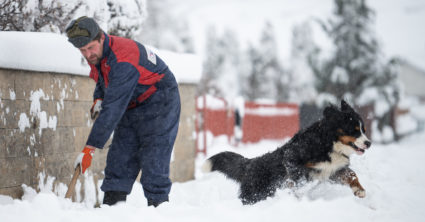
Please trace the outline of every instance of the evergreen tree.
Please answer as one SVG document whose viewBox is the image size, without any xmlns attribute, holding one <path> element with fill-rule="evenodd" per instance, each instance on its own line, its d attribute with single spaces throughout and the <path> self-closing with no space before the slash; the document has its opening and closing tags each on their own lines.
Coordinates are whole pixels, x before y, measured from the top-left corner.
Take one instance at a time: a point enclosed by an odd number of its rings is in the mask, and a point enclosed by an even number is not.
<svg viewBox="0 0 425 222">
<path fill-rule="evenodd" d="M 397 140 L 401 137 L 397 133 L 395 123 L 395 111 L 400 100 L 400 86 L 398 81 L 399 67 L 399 61 L 393 58 L 384 66 L 383 71 L 374 81 L 373 85 L 375 85 L 376 90 L 379 97 L 379 102 L 386 104 L 387 109 L 383 111 L 381 115 L 376 115 L 377 123 L 377 130 L 383 132 L 385 127 L 387 126 L 392 130 L 393 134 L 393 139 Z"/>
<path fill-rule="evenodd" d="M 313 66 L 313 71 L 317 78 L 316 87 L 319 92 L 326 93 L 333 95 L 338 99 L 357 97 L 362 93 L 365 88 L 369 87 L 372 81 L 367 81 L 375 78 L 376 73 L 380 72 L 377 41 L 373 35 L 370 26 L 372 20 L 373 12 L 366 4 L 364 0 L 335 0 L 336 7 L 335 12 L 335 18 L 326 24 L 323 23 L 323 28 L 332 40 L 336 48 L 332 57 L 328 60 L 323 62 L 320 67 Z"/>
<path fill-rule="evenodd" d="M 219 94 L 218 89 L 215 84 L 215 81 L 223 70 L 224 57 L 220 51 L 220 43 L 215 26 L 210 26 L 207 28 L 206 41 L 206 47 L 205 49 L 206 53 L 205 58 L 203 64 L 203 71 L 200 83 L 198 86 L 198 95 L 206 94 L 210 94 L 215 95 Z"/>
<path fill-rule="evenodd" d="M 97 21 L 109 34 L 132 38 L 140 32 L 140 28 L 145 17 L 146 13 L 144 0 L 105 0 L 79 1 L 67 0 L 59 1 L 37 0 L 0 0 L 0 30 L 5 31 L 21 31 L 44 32 L 51 32 L 60 33 L 64 32 L 66 26 L 71 20 L 83 15 L 94 17 Z"/>
<path fill-rule="evenodd" d="M 317 94 L 314 85 L 314 75 L 311 69 L 308 64 L 308 60 L 310 56 L 317 54 L 318 48 L 315 44 L 313 40 L 313 33 L 311 27 L 310 22 L 305 22 L 294 26 L 292 30 L 291 51 L 289 76 L 291 77 L 291 81 L 292 89 L 290 95 L 291 100 L 294 101 L 311 103 L 315 98 Z"/>
<path fill-rule="evenodd" d="M 344 98 L 354 104 L 360 106 L 372 104 L 379 108 L 380 112 L 376 112 L 377 120 L 380 121 L 379 125 L 391 125 L 387 118 L 380 118 L 390 113 L 397 103 L 399 90 L 397 82 L 397 72 L 392 67 L 394 63 L 385 64 L 371 26 L 373 22 L 374 12 L 367 5 L 365 0 L 335 0 L 335 9 L 334 13 L 335 17 L 326 24 L 322 21 L 322 26 L 325 31 L 333 42 L 335 50 L 332 56 L 328 59 L 320 62 L 316 55 L 310 57 L 310 64 L 315 75 L 316 79 L 316 88 L 319 93 L 323 95 L 330 95 L 336 100 Z M 382 107 L 387 107 L 384 111 Z"/>
<path fill-rule="evenodd" d="M 267 22 L 264 27 L 262 33 L 259 44 L 259 47 L 250 46 L 248 50 L 248 57 L 251 68 L 248 70 L 249 74 L 245 78 L 246 83 L 242 91 L 246 98 L 250 100 L 254 100 L 262 98 L 270 99 L 276 101 L 287 101 L 289 98 L 289 92 L 290 90 L 289 85 L 290 79 L 288 73 L 284 71 L 278 57 L 277 48 L 278 50 L 276 39 L 275 40 L 274 28 L 271 23 Z"/>
<path fill-rule="evenodd" d="M 170 9 L 172 6 L 170 1 L 166 0 L 147 0 L 147 6 L 148 16 L 143 26 L 142 31 L 138 37 L 143 43 L 159 48 L 184 53 L 194 53 L 194 48 L 193 39 L 190 34 L 189 26 L 187 21 L 180 17 L 176 18 Z"/>
<path fill-rule="evenodd" d="M 107 0 L 107 4 L 109 13 L 109 18 L 107 19 L 108 27 L 107 31 L 109 34 L 129 38 L 133 38 L 140 33 L 142 24 L 146 16 L 146 12 L 144 0 Z"/>
<path fill-rule="evenodd" d="M 220 39 L 221 53 L 224 59 L 223 64 L 223 72 L 219 75 L 217 87 L 221 93 L 223 97 L 226 97 L 230 100 L 237 97 L 240 93 L 240 88 L 238 83 L 240 79 L 240 55 L 239 42 L 235 33 L 233 30 L 226 29 Z"/>
<path fill-rule="evenodd" d="M 81 7 L 82 3 L 81 1 L 74 1 L 65 3 L 62 1 L 27 0 L 26 0 L 0 0 L 0 31 L 20 31 L 43 32 L 51 32 L 60 33 L 64 31 L 65 27 L 75 14 L 76 11 Z"/>
<path fill-rule="evenodd" d="M 237 38 L 233 31 L 227 30 L 220 36 L 217 35 L 216 27 L 210 26 L 207 30 L 206 52 L 203 67 L 203 73 L 198 92 L 200 94 L 206 93 L 221 97 L 226 97 L 235 98 L 239 93 L 238 83 L 239 75 L 238 77 L 239 69 L 239 58 L 240 56 Z"/>
<path fill-rule="evenodd" d="M 261 71 L 260 73 L 261 64 L 262 66 L 261 56 L 257 49 L 251 45 L 250 45 L 248 49 L 248 61 L 250 65 L 250 68 L 248 72 L 248 76 L 244 77 L 245 84 L 244 84 L 242 89 L 242 93 L 246 100 L 253 101 L 264 96 L 264 92 L 262 90 L 261 86 L 263 77 Z"/>
<path fill-rule="evenodd" d="M 265 86 L 268 93 L 267 97 L 271 98 L 279 102 L 287 102 L 289 98 L 290 90 L 290 86 L 291 78 L 287 71 L 285 72 L 280 62 L 278 54 L 278 45 L 275 36 L 275 31 L 273 26 L 270 22 L 266 22 L 262 35 L 260 42 L 262 52 L 261 52 L 264 64 L 262 70 L 266 77 L 266 82 Z"/>
</svg>

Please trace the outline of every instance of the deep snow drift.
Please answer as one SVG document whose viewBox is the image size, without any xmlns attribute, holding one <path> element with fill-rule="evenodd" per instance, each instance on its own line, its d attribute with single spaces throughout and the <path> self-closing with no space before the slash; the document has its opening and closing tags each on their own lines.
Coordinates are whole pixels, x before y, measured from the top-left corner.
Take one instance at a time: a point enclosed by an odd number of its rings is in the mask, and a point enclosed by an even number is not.
<svg viewBox="0 0 425 222">
<path fill-rule="evenodd" d="M 93 200 L 82 203 L 73 203 L 69 200 L 64 199 L 62 194 L 58 196 L 45 187 L 42 192 L 38 193 L 28 187 L 22 200 L 14 200 L 5 196 L 0 196 L 0 209 L 1 221 L 23 221 L 27 222 L 64 221 L 172 221 L 258 221 L 383 221 L 424 221 L 425 213 L 422 208 L 425 204 L 425 168 L 423 162 L 425 155 L 425 132 L 418 134 L 405 139 L 399 143 L 384 145 L 375 144 L 362 156 L 352 156 L 352 167 L 356 172 L 367 193 L 366 198 L 360 199 L 354 196 L 349 188 L 339 185 L 313 182 L 294 193 L 287 189 L 279 190 L 275 197 L 251 206 L 243 206 L 237 197 L 237 184 L 218 173 L 202 174 L 198 169 L 205 159 L 202 155 L 198 156 L 197 165 L 197 179 L 186 183 L 175 183 L 171 191 L 170 202 L 164 204 L 157 208 L 151 208 L 146 206 L 141 187 L 138 183 L 134 185 L 133 191 L 127 202 L 113 207 L 102 205 L 102 208 L 93 208 Z M 274 149 L 279 146 L 279 142 L 273 141 L 264 141 L 258 144 L 241 145 L 235 149 L 226 144 L 227 138 L 220 138 L 215 140 L 209 150 L 208 156 L 223 150 L 231 150 L 239 152 L 248 157 L 253 157 Z"/>
</svg>

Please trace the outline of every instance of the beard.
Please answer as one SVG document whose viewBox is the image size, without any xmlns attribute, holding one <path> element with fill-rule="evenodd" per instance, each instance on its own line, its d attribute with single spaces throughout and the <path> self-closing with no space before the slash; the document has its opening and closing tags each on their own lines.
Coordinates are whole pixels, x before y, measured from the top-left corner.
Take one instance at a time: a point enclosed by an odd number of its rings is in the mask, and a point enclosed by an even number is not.
<svg viewBox="0 0 425 222">
<path fill-rule="evenodd" d="M 99 64 L 101 58 L 100 57 L 96 55 L 93 55 L 88 58 L 86 56 L 86 60 L 91 64 L 95 65 Z"/>
</svg>

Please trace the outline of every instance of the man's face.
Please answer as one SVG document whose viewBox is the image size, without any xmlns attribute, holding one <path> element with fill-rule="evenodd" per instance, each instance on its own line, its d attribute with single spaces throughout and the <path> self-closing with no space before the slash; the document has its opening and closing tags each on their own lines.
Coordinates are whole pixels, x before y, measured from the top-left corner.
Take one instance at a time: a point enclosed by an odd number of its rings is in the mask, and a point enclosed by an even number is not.
<svg viewBox="0 0 425 222">
<path fill-rule="evenodd" d="M 95 65 L 99 64 L 101 57 L 102 59 L 103 47 L 103 43 L 105 38 L 103 34 L 100 40 L 101 41 L 95 40 L 91 41 L 91 42 L 84 46 L 80 48 L 79 49 L 82 54 L 87 60 L 90 63 L 94 65 Z"/>
</svg>

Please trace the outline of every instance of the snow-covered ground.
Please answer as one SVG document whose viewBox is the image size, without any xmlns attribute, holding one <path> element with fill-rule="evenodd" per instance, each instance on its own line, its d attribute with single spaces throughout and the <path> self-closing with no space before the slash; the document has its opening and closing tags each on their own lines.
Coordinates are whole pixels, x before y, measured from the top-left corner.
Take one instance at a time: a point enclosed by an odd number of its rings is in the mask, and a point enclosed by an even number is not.
<svg viewBox="0 0 425 222">
<path fill-rule="evenodd" d="M 423 162 L 425 155 L 425 131 L 396 143 L 385 145 L 374 144 L 363 156 L 352 156 L 352 168 L 356 171 L 361 183 L 367 191 L 367 198 L 361 199 L 353 196 L 349 188 L 336 184 L 312 182 L 302 189 L 294 193 L 286 189 L 279 190 L 275 197 L 251 206 L 243 206 L 237 197 L 237 184 L 218 173 L 202 174 L 198 169 L 205 159 L 203 155 L 198 156 L 196 179 L 190 182 L 174 184 L 170 196 L 170 202 L 164 204 L 157 208 L 147 207 L 140 184 L 135 184 L 127 202 L 113 207 L 105 206 L 94 208 L 92 202 L 75 203 L 63 198 L 63 194 L 57 195 L 50 191 L 47 186 L 38 194 L 32 189 L 25 186 L 25 194 L 22 200 L 14 200 L 5 196 L 0 196 L 0 213 L 1 221 L 23 221 L 28 222 L 65 221 L 100 221 L 104 222 L 129 221 L 215 221 L 309 221 L 398 221 L 425 221 L 425 213 L 423 207 L 425 203 L 425 168 Z M 281 143 L 274 141 L 263 141 L 257 144 L 242 145 L 236 148 L 226 145 L 226 138 L 215 139 L 209 150 L 208 156 L 223 150 L 232 150 L 243 154 L 249 157 L 253 157 L 276 148 Z"/>
</svg>

